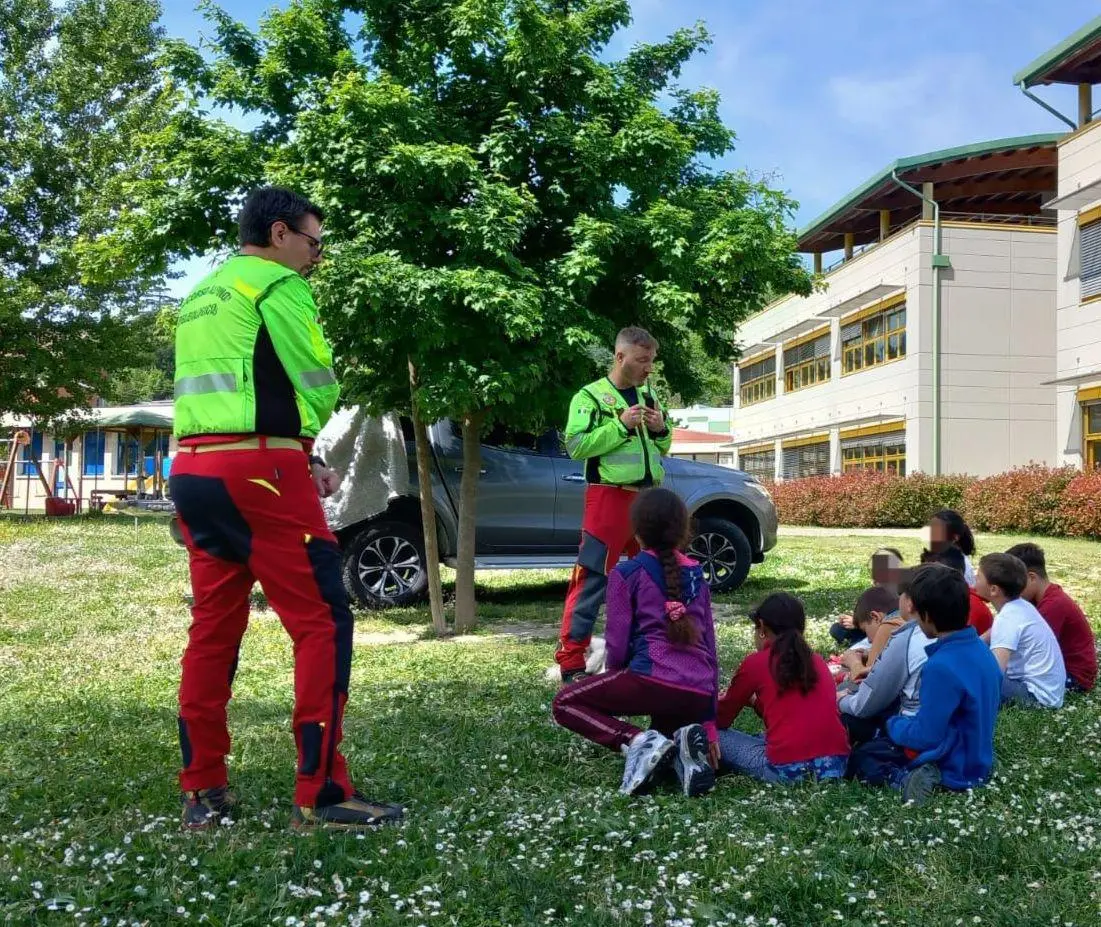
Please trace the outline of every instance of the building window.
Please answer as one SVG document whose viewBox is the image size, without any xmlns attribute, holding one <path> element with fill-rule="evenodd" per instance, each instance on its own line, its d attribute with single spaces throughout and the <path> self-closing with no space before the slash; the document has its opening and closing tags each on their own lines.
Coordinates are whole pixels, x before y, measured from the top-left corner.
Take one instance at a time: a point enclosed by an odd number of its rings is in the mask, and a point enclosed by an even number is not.
<svg viewBox="0 0 1101 927">
<path fill-rule="evenodd" d="M 83 437 L 82 466 L 84 476 L 104 476 L 104 468 L 105 433 L 101 431 L 85 433 Z"/>
<path fill-rule="evenodd" d="M 1101 219 L 1091 218 L 1081 225 L 1079 232 L 1080 262 L 1080 301 L 1084 303 L 1101 298 Z M 1095 211 L 1091 210 L 1079 219 L 1080 223 L 1086 215 L 1093 216 Z"/>
<path fill-rule="evenodd" d="M 1085 469 L 1090 470 L 1096 470 L 1101 469 L 1101 402 L 1082 406 L 1082 410 L 1084 434 L 1083 446 Z"/>
<path fill-rule="evenodd" d="M 739 454 L 739 467 L 747 473 L 761 480 L 771 481 L 775 479 L 775 449 L 765 450 Z"/>
<path fill-rule="evenodd" d="M 743 407 L 774 398 L 776 389 L 776 359 L 774 354 L 764 359 L 740 368 L 740 402 Z"/>
<path fill-rule="evenodd" d="M 33 461 L 37 460 L 41 466 L 43 443 L 43 433 L 38 431 L 32 431 L 30 444 L 21 447 L 17 465 L 17 475 L 21 477 L 36 477 L 38 473 Z"/>
<path fill-rule="evenodd" d="M 887 434 L 850 440 L 842 440 L 842 472 L 860 470 L 872 470 L 904 476 L 906 472 L 905 432 Z"/>
<path fill-rule="evenodd" d="M 831 470 L 830 465 L 829 438 L 813 442 L 783 449 L 783 477 L 787 479 L 829 475 Z"/>
<path fill-rule="evenodd" d="M 831 338 L 828 332 L 818 337 L 784 350 L 784 364 L 785 392 L 793 392 L 829 380 L 831 373 L 830 344 Z"/>
<path fill-rule="evenodd" d="M 904 303 L 887 308 L 871 316 L 843 325 L 841 330 L 842 374 L 848 374 L 906 357 L 906 307 Z"/>
<path fill-rule="evenodd" d="M 141 446 L 137 438 L 118 433 L 116 442 L 115 457 L 113 464 L 113 475 L 137 476 L 141 459 Z"/>
</svg>

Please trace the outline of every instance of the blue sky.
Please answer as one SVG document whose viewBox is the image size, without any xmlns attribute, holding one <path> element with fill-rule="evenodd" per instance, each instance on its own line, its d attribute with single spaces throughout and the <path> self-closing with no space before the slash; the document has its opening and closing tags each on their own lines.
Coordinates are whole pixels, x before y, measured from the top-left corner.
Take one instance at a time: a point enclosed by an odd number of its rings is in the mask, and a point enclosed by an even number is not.
<svg viewBox="0 0 1101 927">
<path fill-rule="evenodd" d="M 633 0 L 634 24 L 615 38 L 610 54 L 617 57 L 634 43 L 658 41 L 678 27 L 704 20 L 715 39 L 711 50 L 685 67 L 682 85 L 716 87 L 722 95 L 724 120 L 738 135 L 737 148 L 723 163 L 767 174 L 801 204 L 796 221 L 801 226 L 894 159 L 995 138 L 1061 130 L 1061 124 L 1011 85 L 1012 74 L 1098 14 L 1097 3 L 1075 0 L 1046 4 L 1038 0 L 803 0 Z M 195 41 L 206 26 L 187 0 L 168 1 L 163 21 L 170 34 Z M 222 7 L 252 26 L 272 4 L 256 0 L 223 0 Z M 1040 88 L 1038 94 L 1073 117 L 1077 107 L 1073 87 Z M 171 290 L 182 295 L 206 269 L 207 261 L 191 261 Z"/>
</svg>

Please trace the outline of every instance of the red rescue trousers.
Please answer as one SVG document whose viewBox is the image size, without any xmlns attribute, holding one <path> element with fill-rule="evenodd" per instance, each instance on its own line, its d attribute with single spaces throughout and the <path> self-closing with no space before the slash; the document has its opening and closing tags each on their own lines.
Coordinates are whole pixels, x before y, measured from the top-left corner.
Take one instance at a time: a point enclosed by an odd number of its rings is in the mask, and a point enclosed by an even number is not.
<svg viewBox="0 0 1101 927">
<path fill-rule="evenodd" d="M 258 449 L 228 450 L 182 447 L 173 462 L 170 487 L 188 549 L 193 597 L 192 622 L 183 659 L 179 699 L 179 732 L 183 765 L 179 780 L 184 791 L 224 786 L 227 782 L 226 756 L 231 748 L 226 716 L 241 641 L 248 622 L 250 592 L 256 580 L 293 641 L 295 666 L 295 703 L 292 723 L 299 756 L 294 801 L 306 807 L 338 803 L 351 796 L 353 790 L 339 745 L 350 677 L 353 621 L 341 579 L 341 559 L 336 539 L 328 529 L 304 449 L 270 448 L 262 437 Z"/>
<path fill-rule="evenodd" d="M 639 492 L 614 485 L 590 484 L 586 488 L 579 554 L 569 584 L 562 620 L 559 644 L 555 657 L 563 673 L 585 669 L 585 656 L 598 615 L 605 598 L 608 572 L 615 567 L 624 551 L 631 557 L 638 553 L 639 547 L 633 535 L 629 511 Z"/>
</svg>

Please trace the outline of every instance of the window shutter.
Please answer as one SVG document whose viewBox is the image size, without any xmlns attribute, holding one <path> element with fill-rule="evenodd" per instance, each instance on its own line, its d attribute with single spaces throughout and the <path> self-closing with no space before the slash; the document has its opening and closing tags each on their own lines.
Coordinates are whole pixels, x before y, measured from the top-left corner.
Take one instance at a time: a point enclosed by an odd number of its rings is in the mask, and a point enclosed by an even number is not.
<svg viewBox="0 0 1101 927">
<path fill-rule="evenodd" d="M 815 340 L 813 344 L 814 350 L 812 355 L 816 358 L 829 356 L 830 351 L 831 335 L 828 333 Z"/>
<path fill-rule="evenodd" d="M 1082 300 L 1101 295 L 1101 220 L 1081 227 L 1080 251 L 1081 269 L 1080 275 L 1081 295 Z"/>
<path fill-rule="evenodd" d="M 845 325 L 841 329 L 841 340 L 844 342 L 860 336 L 862 332 L 862 321 L 859 320 Z"/>
</svg>

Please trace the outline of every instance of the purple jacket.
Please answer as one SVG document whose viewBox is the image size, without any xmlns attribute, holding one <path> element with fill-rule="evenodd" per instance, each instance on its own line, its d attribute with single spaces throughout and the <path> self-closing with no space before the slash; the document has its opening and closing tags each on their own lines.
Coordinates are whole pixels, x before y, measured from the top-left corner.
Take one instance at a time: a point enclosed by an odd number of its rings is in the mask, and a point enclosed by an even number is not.
<svg viewBox="0 0 1101 927">
<path fill-rule="evenodd" d="M 684 620 L 694 619 L 701 632 L 696 645 L 673 644 L 668 637 L 667 597 L 662 567 L 653 553 L 643 552 L 631 560 L 619 565 L 609 576 L 606 605 L 606 666 L 609 671 L 625 669 L 677 687 L 708 694 L 717 700 L 719 685 L 719 671 L 709 589 L 699 565 L 685 556 L 678 554 L 681 565 L 681 601 L 685 607 Z"/>
</svg>

